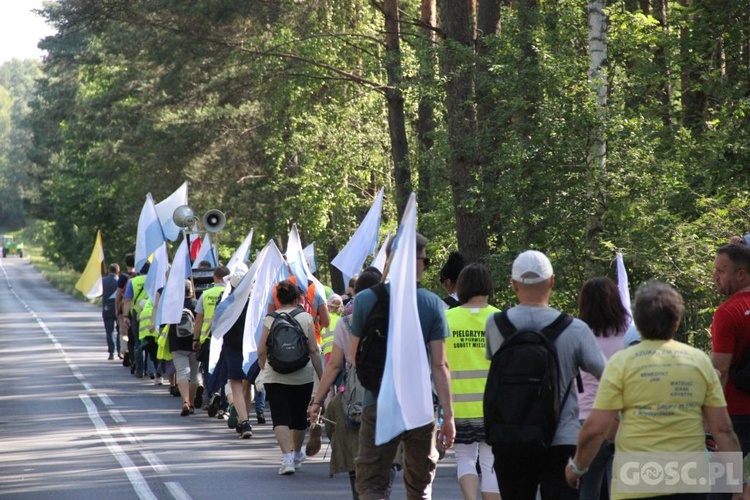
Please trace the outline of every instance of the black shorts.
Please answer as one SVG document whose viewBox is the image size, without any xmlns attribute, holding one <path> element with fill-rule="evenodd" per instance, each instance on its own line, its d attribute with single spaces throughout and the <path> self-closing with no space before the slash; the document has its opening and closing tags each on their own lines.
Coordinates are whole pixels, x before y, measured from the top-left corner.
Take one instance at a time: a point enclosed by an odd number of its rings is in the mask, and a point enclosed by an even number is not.
<svg viewBox="0 0 750 500">
<path fill-rule="evenodd" d="M 313 382 L 301 385 L 291 385 L 275 383 L 265 383 L 264 388 L 266 396 L 271 408 L 272 423 L 274 428 L 279 425 L 286 426 L 294 430 L 307 430 L 307 411 L 313 388 Z"/>
</svg>

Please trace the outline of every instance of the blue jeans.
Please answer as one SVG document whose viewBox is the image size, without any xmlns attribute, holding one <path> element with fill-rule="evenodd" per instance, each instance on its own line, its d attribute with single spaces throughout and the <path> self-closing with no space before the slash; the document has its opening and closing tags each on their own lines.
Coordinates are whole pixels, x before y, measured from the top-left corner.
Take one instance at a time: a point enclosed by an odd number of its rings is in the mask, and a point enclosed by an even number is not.
<svg viewBox="0 0 750 500">
<path fill-rule="evenodd" d="M 115 323 L 116 319 L 113 317 L 109 318 L 107 317 L 103 317 L 104 324 L 109 355 L 113 355 L 115 351 L 120 354 L 119 332 L 116 331 L 115 327 Z"/>
<path fill-rule="evenodd" d="M 614 444 L 605 440 L 600 447 L 599 451 L 590 465 L 587 473 L 581 477 L 579 492 L 579 500 L 599 500 L 603 484 L 609 493 L 612 477 L 612 472 L 614 452 Z"/>
</svg>

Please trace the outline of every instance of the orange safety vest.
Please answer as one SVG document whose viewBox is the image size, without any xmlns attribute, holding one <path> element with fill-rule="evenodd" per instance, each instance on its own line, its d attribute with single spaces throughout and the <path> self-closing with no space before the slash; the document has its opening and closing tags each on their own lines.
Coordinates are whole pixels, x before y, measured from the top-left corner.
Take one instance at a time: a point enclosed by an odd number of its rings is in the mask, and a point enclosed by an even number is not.
<svg viewBox="0 0 750 500">
<path fill-rule="evenodd" d="M 316 340 L 319 345 L 322 343 L 322 339 L 320 329 L 318 312 L 314 309 L 313 305 L 315 300 L 315 286 L 313 282 L 308 281 L 308 288 L 306 294 L 301 294 L 300 306 L 313 317 Z M 277 297 L 277 287 L 274 287 L 273 293 L 274 303 L 277 310 L 281 305 Z M 291 276 L 288 280 L 297 285 L 297 281 L 295 276 Z"/>
</svg>

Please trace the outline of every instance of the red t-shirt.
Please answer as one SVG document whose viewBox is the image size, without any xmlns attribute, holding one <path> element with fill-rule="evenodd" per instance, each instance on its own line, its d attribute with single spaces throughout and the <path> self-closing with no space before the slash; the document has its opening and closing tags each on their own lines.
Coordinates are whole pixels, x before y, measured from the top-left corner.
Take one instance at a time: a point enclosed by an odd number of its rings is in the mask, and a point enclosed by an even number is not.
<svg viewBox="0 0 750 500">
<path fill-rule="evenodd" d="M 742 291 L 734 294 L 716 310 L 711 328 L 712 336 L 712 351 L 716 353 L 733 355 L 732 363 L 738 361 L 744 352 L 750 345 L 750 291 Z M 724 390 L 727 403 L 728 413 L 732 415 L 750 415 L 750 394 L 736 388 L 732 381 L 728 380 Z"/>
</svg>

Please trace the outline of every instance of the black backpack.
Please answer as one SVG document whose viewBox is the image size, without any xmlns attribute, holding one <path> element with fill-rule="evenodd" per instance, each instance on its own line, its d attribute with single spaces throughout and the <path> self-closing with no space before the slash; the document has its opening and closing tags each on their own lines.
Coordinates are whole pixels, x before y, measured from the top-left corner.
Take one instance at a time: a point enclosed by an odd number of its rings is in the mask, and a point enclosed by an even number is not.
<svg viewBox="0 0 750 500">
<path fill-rule="evenodd" d="M 288 312 L 273 312 L 269 314 L 274 320 L 270 328 L 266 343 L 268 350 L 268 361 L 275 372 L 282 374 L 292 373 L 306 366 L 310 358 L 309 351 L 308 338 L 304 331 L 295 318 L 299 313 L 305 312 L 300 307 Z"/>
<path fill-rule="evenodd" d="M 554 343 L 557 338 L 573 322 L 570 315 L 561 313 L 554 322 L 541 330 L 529 329 L 517 330 L 509 320 L 506 310 L 493 316 L 504 342 L 492 358 L 485 389 L 483 404 L 486 439 L 488 444 L 506 454 L 535 454 L 547 449 L 551 444 L 558 426 L 560 413 L 572 385 L 572 379 L 561 399 L 559 392 L 560 367 Z"/>
<path fill-rule="evenodd" d="M 379 391 L 382 380 L 385 364 L 387 349 L 387 341 L 389 318 L 389 294 L 384 284 L 378 284 L 371 288 L 377 299 L 367 317 L 360 335 L 355 358 L 357 376 L 363 387 L 377 394 Z"/>
<path fill-rule="evenodd" d="M 750 393 L 750 347 L 744 351 L 736 362 L 732 364 L 729 370 L 729 378 L 737 388 L 746 393 Z"/>
</svg>

